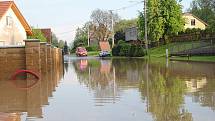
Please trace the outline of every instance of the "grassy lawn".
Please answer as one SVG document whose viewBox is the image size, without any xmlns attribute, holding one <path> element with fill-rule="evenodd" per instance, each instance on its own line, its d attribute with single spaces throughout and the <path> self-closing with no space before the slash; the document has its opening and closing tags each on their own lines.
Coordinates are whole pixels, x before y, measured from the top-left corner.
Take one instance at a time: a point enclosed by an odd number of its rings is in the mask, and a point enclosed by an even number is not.
<svg viewBox="0 0 215 121">
<path fill-rule="evenodd" d="M 182 42 L 184 43 L 173 43 L 165 45 L 163 45 L 159 47 L 149 49 L 150 57 L 150 58 L 154 59 L 155 57 L 155 59 L 159 58 L 161 59 L 166 57 L 166 49 L 168 48 L 170 53 L 170 48 L 174 46 L 174 49 L 178 49 L 178 45 L 179 46 L 179 50 L 182 51 L 187 49 L 191 49 L 194 45 L 194 47 L 198 46 L 198 43 L 186 42 Z M 188 59 L 188 57 L 171 57 L 170 59 L 182 61 L 196 61 L 207 62 L 215 62 L 215 56 L 193 56 L 189 58 L 189 60 Z M 147 56 L 146 58 L 148 58 Z"/>
<path fill-rule="evenodd" d="M 88 54 L 88 56 L 99 56 L 100 51 L 89 51 Z"/>
</svg>

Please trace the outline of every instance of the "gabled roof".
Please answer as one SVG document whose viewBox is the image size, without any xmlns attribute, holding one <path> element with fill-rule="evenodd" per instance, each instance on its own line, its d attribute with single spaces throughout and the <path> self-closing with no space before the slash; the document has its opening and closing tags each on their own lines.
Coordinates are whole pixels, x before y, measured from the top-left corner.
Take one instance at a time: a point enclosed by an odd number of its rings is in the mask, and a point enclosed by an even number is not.
<svg viewBox="0 0 215 121">
<path fill-rule="evenodd" d="M 32 30 L 31 28 L 21 13 L 14 2 L 12 1 L 0 1 L 0 21 L 2 18 L 10 8 L 12 9 L 19 20 L 23 26 L 27 34 L 28 35 L 32 35 Z"/>
<path fill-rule="evenodd" d="M 109 42 L 99 42 L 100 48 L 102 51 L 106 51 L 110 52 L 111 50 Z"/>
<path fill-rule="evenodd" d="M 188 13 L 183 13 L 183 15 L 188 15 L 192 16 L 207 26 L 209 25 L 201 19 L 191 13 L 187 12 Z"/>
</svg>

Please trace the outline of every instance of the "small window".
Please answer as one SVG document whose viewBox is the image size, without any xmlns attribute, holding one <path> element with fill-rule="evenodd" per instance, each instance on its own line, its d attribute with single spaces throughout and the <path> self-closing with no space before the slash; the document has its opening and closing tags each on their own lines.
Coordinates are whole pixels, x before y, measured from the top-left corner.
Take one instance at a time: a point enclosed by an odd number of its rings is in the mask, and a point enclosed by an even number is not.
<svg viewBox="0 0 215 121">
<path fill-rule="evenodd" d="M 5 42 L 4 41 L 0 41 L 0 46 L 4 46 L 5 44 Z"/>
<path fill-rule="evenodd" d="M 6 23 L 7 27 L 12 28 L 13 22 L 13 20 L 11 16 L 7 16 L 6 19 Z"/>
<path fill-rule="evenodd" d="M 196 23 L 195 19 L 191 19 L 191 26 L 195 26 L 196 24 Z"/>
</svg>

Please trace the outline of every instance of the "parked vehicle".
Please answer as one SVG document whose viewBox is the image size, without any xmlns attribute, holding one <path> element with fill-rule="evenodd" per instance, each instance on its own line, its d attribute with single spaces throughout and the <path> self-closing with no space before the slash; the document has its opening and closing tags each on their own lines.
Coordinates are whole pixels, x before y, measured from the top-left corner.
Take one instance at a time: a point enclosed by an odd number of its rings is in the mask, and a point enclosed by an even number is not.
<svg viewBox="0 0 215 121">
<path fill-rule="evenodd" d="M 76 55 L 79 56 L 87 56 L 88 53 L 87 52 L 86 48 L 82 47 L 78 47 L 76 50 Z"/>
<path fill-rule="evenodd" d="M 110 52 L 106 51 L 102 51 L 99 53 L 99 57 L 110 57 L 111 56 Z"/>
</svg>

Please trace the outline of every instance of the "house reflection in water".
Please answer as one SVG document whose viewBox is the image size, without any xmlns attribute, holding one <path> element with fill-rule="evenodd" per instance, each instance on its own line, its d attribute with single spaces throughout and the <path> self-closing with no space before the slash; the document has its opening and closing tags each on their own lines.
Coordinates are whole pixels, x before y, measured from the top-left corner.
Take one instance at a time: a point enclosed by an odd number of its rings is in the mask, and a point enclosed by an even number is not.
<svg viewBox="0 0 215 121">
<path fill-rule="evenodd" d="M 196 92 L 200 90 L 198 89 L 202 89 L 205 85 L 206 87 L 207 81 L 206 77 L 201 77 L 203 78 L 191 79 L 188 81 L 186 81 L 187 91 L 188 92 Z"/>
<path fill-rule="evenodd" d="M 52 69 L 49 69 L 49 71 L 45 72 L 42 69 L 41 73 L 41 77 L 34 87 L 25 90 L 18 88 L 12 84 L 9 80 L 11 73 L 6 72 L 8 70 L 3 68 L 3 71 L 0 71 L 0 113 L 0 120 L 7 121 L 20 121 L 21 119 L 21 115 L 23 112 L 27 112 L 27 116 L 30 117 L 42 118 L 43 117 L 42 106 L 47 105 L 49 104 L 48 100 L 52 95 L 53 92 L 61 79 L 63 74 L 63 70 L 62 66 L 60 67 L 52 66 Z M 22 80 L 17 80 L 16 84 L 23 86 L 29 85 L 28 84 L 28 79 L 24 79 Z"/>
</svg>

